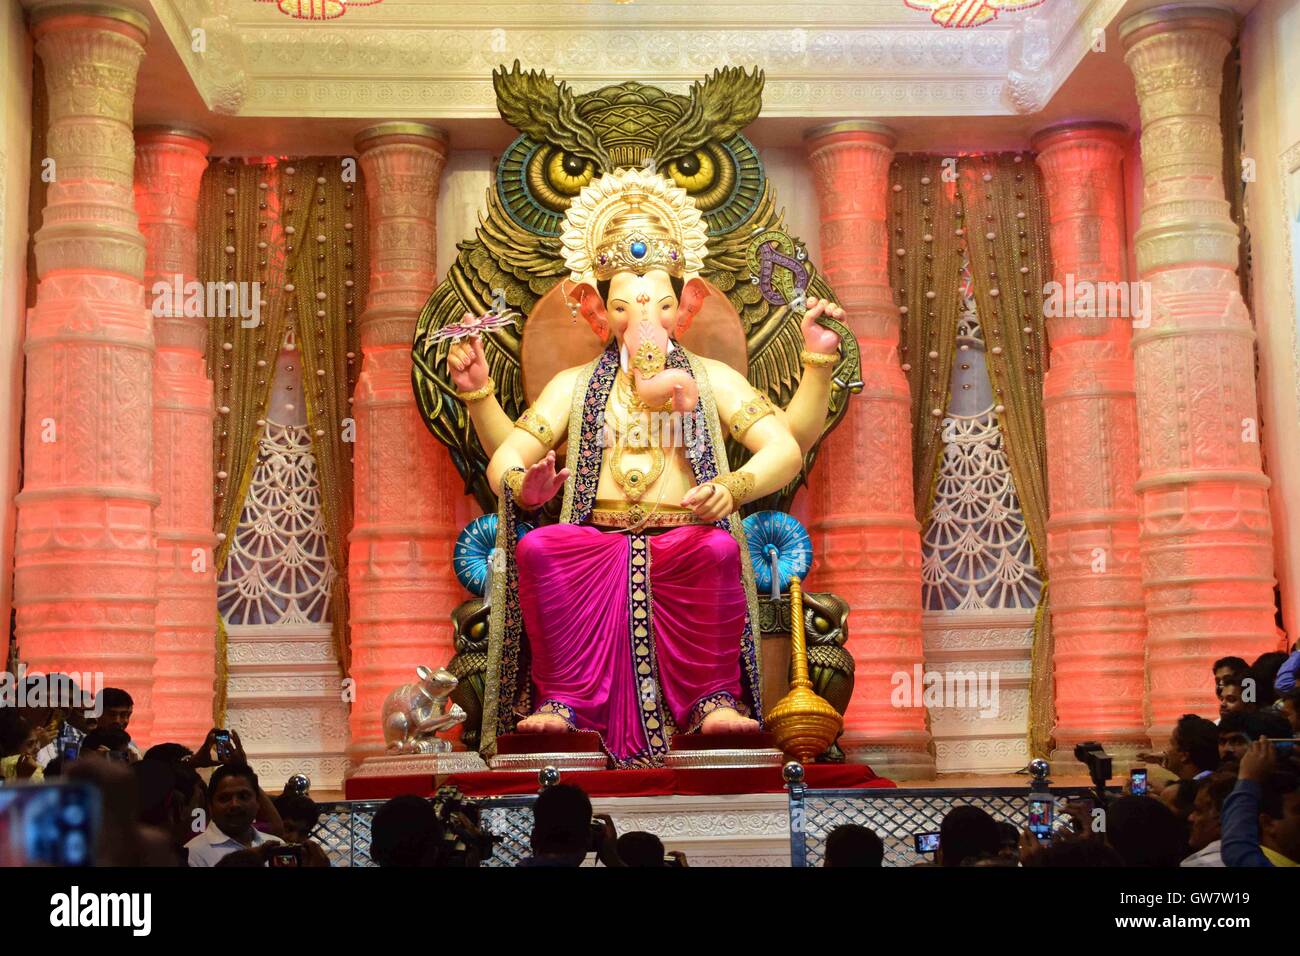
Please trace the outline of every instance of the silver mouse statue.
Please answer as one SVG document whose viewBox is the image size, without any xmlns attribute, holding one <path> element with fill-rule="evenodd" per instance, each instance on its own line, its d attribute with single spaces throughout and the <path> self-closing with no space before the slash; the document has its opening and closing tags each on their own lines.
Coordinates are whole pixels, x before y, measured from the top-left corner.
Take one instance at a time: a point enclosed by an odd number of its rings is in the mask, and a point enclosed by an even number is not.
<svg viewBox="0 0 1300 956">
<path fill-rule="evenodd" d="M 443 667 L 433 671 L 421 665 L 416 670 L 418 681 L 398 687 L 386 697 L 382 711 L 382 721 L 388 752 L 398 754 L 419 754 L 446 753 L 453 749 L 450 741 L 438 738 L 436 734 L 466 721 L 466 712 L 454 702 L 444 710 L 448 697 L 458 685 L 458 679 Z"/>
</svg>

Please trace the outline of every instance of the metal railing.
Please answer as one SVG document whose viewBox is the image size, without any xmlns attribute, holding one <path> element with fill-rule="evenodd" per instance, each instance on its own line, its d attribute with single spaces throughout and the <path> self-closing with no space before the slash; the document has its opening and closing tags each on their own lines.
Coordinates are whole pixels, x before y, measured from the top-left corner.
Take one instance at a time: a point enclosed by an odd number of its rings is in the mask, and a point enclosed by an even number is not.
<svg viewBox="0 0 1300 956">
<path fill-rule="evenodd" d="M 789 787 L 789 803 L 792 867 L 821 867 L 824 862 L 825 841 L 830 832 L 840 825 L 857 824 L 873 830 L 885 842 L 884 867 L 904 867 L 933 860 L 932 854 L 916 854 L 912 837 L 917 833 L 939 830 L 944 816 L 954 807 L 964 805 L 980 807 L 997 821 L 1009 823 L 1019 831 L 1026 823 L 1029 786 L 973 789 L 918 788 L 813 790 L 797 785 Z M 1086 788 L 1047 788 L 1056 799 L 1057 811 L 1067 801 L 1093 798 L 1093 791 Z"/>
<path fill-rule="evenodd" d="M 376 867 L 371 857 L 371 824 L 374 814 L 387 801 L 381 800 L 358 800 L 317 803 L 322 813 L 312 836 L 323 848 L 334 867 Z M 483 865 L 495 867 L 511 867 L 530 854 L 529 839 L 532 828 L 534 795 L 478 798 L 472 801 L 479 806 L 482 827 L 498 839 L 493 854 Z"/>
</svg>

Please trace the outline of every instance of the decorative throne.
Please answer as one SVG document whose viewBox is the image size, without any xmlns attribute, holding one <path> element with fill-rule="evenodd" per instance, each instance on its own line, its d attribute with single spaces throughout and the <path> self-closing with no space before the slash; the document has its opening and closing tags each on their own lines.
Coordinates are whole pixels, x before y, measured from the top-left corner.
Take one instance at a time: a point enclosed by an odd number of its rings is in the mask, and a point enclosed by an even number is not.
<svg viewBox="0 0 1300 956">
<path fill-rule="evenodd" d="M 834 293 L 812 266 L 801 243 L 787 234 L 757 150 L 739 131 L 759 114 L 764 74 L 736 68 L 719 69 L 682 96 L 630 81 L 578 95 L 540 71 L 522 72 L 518 61 L 493 73 L 499 112 L 520 134 L 501 155 L 476 236 L 458 245 L 459 254 L 421 314 L 413 344 L 413 386 L 422 416 L 433 434 L 447 447 L 467 489 L 487 513 L 466 527 L 456 548 L 456 571 L 472 597 L 452 613 L 456 654 L 446 668 L 460 681 L 451 698 L 466 712 L 462 739 L 469 749 L 479 748 L 489 636 L 488 582 L 496 533 L 497 500 L 485 477 L 488 458 L 445 370 L 449 343 L 432 334 L 470 315 L 517 313 L 522 318 L 483 337 L 483 349 L 499 400 L 512 420 L 521 415 L 557 371 L 592 360 L 602 349 L 585 324 L 574 318 L 564 299 L 561 280 L 567 273 L 560 236 L 565 209 L 592 179 L 622 166 L 654 169 L 690 194 L 706 225 L 709 251 L 701 274 L 712 293 L 681 342 L 694 352 L 728 363 L 784 409 L 799 385 L 802 303 L 806 296 L 834 299 Z M 788 689 L 790 604 L 784 592 L 792 575 L 804 576 L 813 559 L 807 534 L 786 511 L 816 460 L 819 445 L 844 416 L 851 395 L 861 389 L 857 343 L 845 325 L 822 318 L 842 339 L 824 426 L 804 455 L 804 471 L 781 491 L 745 505 L 745 528 L 759 586 L 766 698 L 777 699 Z M 849 606 L 834 594 L 805 593 L 804 606 L 810 674 L 816 688 L 842 715 L 853 691 L 853 660 L 846 650 Z M 726 452 L 733 469 L 742 465 L 749 452 L 729 439 Z M 844 759 L 834 746 L 823 759 Z"/>
</svg>

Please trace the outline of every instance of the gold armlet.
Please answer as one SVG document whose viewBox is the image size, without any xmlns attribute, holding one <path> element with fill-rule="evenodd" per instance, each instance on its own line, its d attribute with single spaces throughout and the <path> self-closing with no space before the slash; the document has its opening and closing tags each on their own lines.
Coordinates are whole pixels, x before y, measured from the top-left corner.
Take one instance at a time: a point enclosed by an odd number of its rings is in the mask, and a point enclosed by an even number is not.
<svg viewBox="0 0 1300 956">
<path fill-rule="evenodd" d="M 514 423 L 514 427 L 522 429 L 531 435 L 546 448 L 550 449 L 554 443 L 554 434 L 552 430 L 542 417 L 531 408 L 524 411 Z"/>
<path fill-rule="evenodd" d="M 839 359 L 838 353 L 829 354 L 812 352 L 805 349 L 800 352 L 800 361 L 803 366 L 813 368 L 828 367 L 832 367 L 838 363 Z"/>
<path fill-rule="evenodd" d="M 742 471 L 736 471 L 725 475 L 721 475 L 712 480 L 712 482 L 726 489 L 733 499 L 734 505 L 733 510 L 739 508 L 745 501 L 753 490 L 756 481 L 752 474 Z"/>
<path fill-rule="evenodd" d="M 517 503 L 521 494 L 523 481 L 526 473 L 523 468 L 516 467 L 509 470 L 504 476 L 502 482 L 505 487 L 509 488 L 513 500 Z"/>
<path fill-rule="evenodd" d="M 468 392 L 457 392 L 457 398 L 467 405 L 484 399 L 495 394 L 495 382 L 489 377 L 485 384 L 479 388 Z"/>
<path fill-rule="evenodd" d="M 752 425 L 759 420 L 775 412 L 775 406 L 768 396 L 761 392 L 756 392 L 749 400 L 745 402 L 732 418 L 729 427 L 732 437 L 738 440 L 742 438 Z"/>
</svg>

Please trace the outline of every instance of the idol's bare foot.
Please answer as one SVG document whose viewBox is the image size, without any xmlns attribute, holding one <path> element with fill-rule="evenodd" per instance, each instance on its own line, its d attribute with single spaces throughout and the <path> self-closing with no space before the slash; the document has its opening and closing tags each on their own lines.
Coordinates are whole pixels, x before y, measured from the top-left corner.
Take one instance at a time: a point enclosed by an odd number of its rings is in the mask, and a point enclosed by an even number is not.
<svg viewBox="0 0 1300 956">
<path fill-rule="evenodd" d="M 531 716 L 519 722 L 516 726 L 516 731 L 522 733 L 563 733 L 570 729 L 562 717 L 554 714 L 540 713 Z"/>
<path fill-rule="evenodd" d="M 702 720 L 700 731 L 705 734 L 740 733 L 757 733 L 760 729 L 758 722 L 753 719 L 743 716 L 733 709 L 729 708 L 720 708 L 710 713 Z"/>
</svg>

